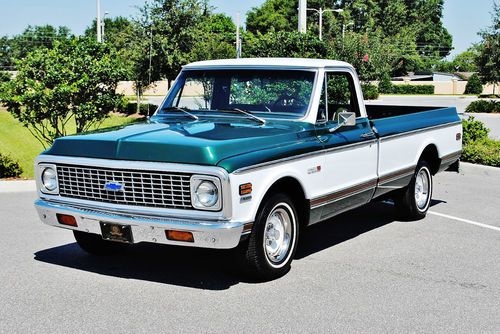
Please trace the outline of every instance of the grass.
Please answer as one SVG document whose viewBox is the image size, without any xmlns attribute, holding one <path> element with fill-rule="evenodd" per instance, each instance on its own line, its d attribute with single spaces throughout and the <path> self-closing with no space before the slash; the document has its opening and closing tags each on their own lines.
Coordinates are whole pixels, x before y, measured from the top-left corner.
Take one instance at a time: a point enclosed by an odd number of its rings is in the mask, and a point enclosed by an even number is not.
<svg viewBox="0 0 500 334">
<path fill-rule="evenodd" d="M 22 178 L 34 178 L 34 168 L 33 166 L 35 157 L 42 152 L 44 148 L 41 143 L 37 141 L 30 131 L 14 118 L 10 113 L 6 112 L 4 108 L 0 108 L 0 149 L 1 153 L 5 154 L 18 161 L 23 171 Z M 112 115 L 101 124 L 98 128 L 105 128 L 134 122 L 135 118 Z M 69 130 L 70 134 L 75 132 L 74 126 Z"/>
</svg>

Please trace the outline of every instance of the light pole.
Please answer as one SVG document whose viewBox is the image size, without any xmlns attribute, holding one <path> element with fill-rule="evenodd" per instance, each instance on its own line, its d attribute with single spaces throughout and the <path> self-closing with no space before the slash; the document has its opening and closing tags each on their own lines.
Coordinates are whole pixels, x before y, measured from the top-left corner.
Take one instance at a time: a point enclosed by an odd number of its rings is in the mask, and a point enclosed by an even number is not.
<svg viewBox="0 0 500 334">
<path fill-rule="evenodd" d="M 107 14 L 108 16 L 109 12 L 106 11 L 103 16 L 102 18 L 101 27 L 102 31 L 101 36 L 101 41 L 105 41 L 105 18 Z"/>
<path fill-rule="evenodd" d="M 238 12 L 236 16 L 236 58 L 240 58 L 241 56 L 241 51 L 242 45 L 240 35 L 240 13 Z"/>
<path fill-rule="evenodd" d="M 96 7 L 97 11 L 96 16 L 97 40 L 99 43 L 102 42 L 102 37 L 101 20 L 101 16 L 100 12 L 101 12 L 100 0 L 96 0 Z"/>
<path fill-rule="evenodd" d="M 328 12 L 332 12 L 341 13 L 345 10 L 341 9 L 326 9 L 318 8 L 320 9 L 312 8 L 307 8 L 307 10 L 314 11 L 318 13 L 319 15 L 319 39 L 322 40 L 322 35 L 323 17 L 323 13 Z"/>
</svg>

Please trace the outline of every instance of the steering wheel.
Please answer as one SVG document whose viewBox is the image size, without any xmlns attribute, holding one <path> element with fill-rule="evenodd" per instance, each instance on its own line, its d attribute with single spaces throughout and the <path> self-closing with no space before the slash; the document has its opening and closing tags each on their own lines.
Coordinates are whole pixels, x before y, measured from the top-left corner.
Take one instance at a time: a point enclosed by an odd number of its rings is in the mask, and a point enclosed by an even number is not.
<svg viewBox="0 0 500 334">
<path fill-rule="evenodd" d="M 304 100 L 302 98 L 289 95 L 290 94 L 282 94 L 277 98 L 273 104 L 273 109 L 279 104 L 281 103 L 281 105 L 287 105 L 283 103 L 287 101 L 287 100 L 291 100 L 293 101 L 290 105 L 289 103 L 290 106 L 299 104 L 304 105 L 306 104 Z"/>
</svg>

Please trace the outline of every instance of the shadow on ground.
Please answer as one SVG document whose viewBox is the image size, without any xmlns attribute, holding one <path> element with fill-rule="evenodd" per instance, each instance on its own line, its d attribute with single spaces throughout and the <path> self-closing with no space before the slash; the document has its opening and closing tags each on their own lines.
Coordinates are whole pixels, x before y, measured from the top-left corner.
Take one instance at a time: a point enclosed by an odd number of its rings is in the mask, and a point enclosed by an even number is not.
<svg viewBox="0 0 500 334">
<path fill-rule="evenodd" d="M 80 249 L 76 243 L 72 243 L 36 252 L 34 260 L 114 277 L 141 280 L 208 290 L 224 290 L 241 282 L 251 282 L 238 269 L 240 262 L 236 251 L 202 249 L 150 244 L 140 244 L 132 246 L 124 253 L 119 255 L 102 257 L 89 255 Z M 393 204 L 384 202 L 375 202 L 310 227 L 301 235 L 301 240 L 295 259 L 301 259 L 385 225 L 394 222 L 395 218 Z M 443 201 L 433 201 L 432 205 L 438 204 Z"/>
</svg>

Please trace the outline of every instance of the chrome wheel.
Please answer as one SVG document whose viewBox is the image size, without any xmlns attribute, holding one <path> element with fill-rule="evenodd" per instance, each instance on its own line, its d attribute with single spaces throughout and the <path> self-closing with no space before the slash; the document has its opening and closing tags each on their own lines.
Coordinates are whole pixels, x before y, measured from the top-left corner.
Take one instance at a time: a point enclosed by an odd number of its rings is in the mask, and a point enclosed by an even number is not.
<svg viewBox="0 0 500 334">
<path fill-rule="evenodd" d="M 287 261 L 290 250 L 294 242 L 295 224 L 296 224 L 292 209 L 285 203 L 280 203 L 273 208 L 267 218 L 264 233 L 264 248 L 266 256 L 272 266 L 276 266 Z"/>
<path fill-rule="evenodd" d="M 421 168 L 417 174 L 415 180 L 415 190 L 414 192 L 415 202 L 417 206 L 420 210 L 425 210 L 428 204 L 431 190 L 430 174 L 427 168 Z"/>
</svg>

